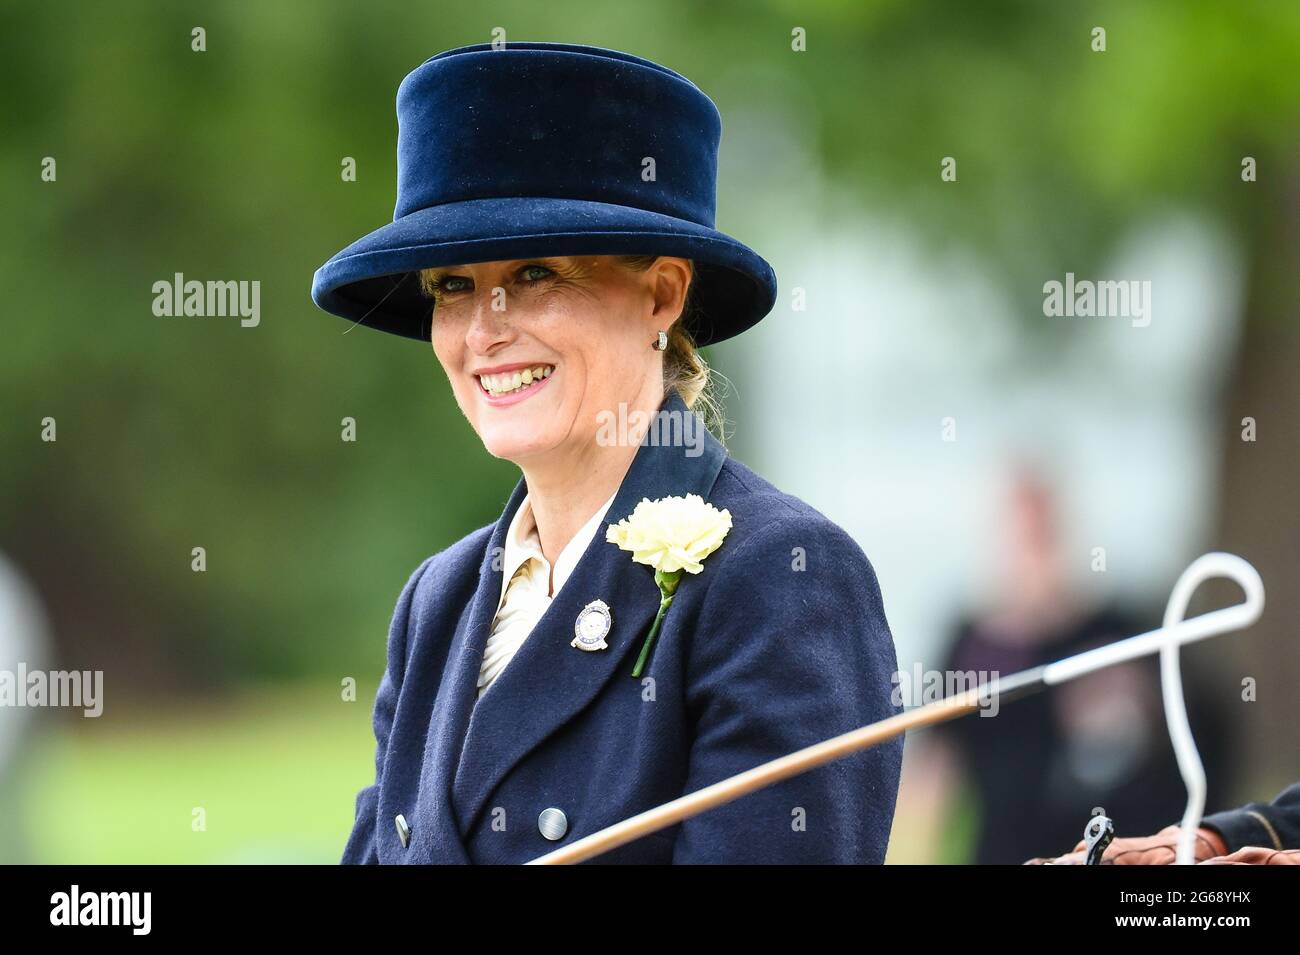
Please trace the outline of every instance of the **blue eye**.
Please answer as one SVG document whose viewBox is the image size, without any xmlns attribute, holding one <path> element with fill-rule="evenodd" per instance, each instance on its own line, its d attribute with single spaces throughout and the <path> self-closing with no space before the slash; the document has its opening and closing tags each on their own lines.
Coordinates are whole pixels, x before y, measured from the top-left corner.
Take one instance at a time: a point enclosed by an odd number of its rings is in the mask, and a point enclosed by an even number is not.
<svg viewBox="0 0 1300 955">
<path fill-rule="evenodd" d="M 473 280 L 465 276 L 447 275 L 441 277 L 434 283 L 433 288 L 436 297 L 458 294 L 471 291 L 474 287 Z M 548 267 L 538 264 L 530 264 L 522 267 L 517 273 L 521 280 L 530 284 L 539 282 L 554 275 L 554 271 Z"/>
</svg>

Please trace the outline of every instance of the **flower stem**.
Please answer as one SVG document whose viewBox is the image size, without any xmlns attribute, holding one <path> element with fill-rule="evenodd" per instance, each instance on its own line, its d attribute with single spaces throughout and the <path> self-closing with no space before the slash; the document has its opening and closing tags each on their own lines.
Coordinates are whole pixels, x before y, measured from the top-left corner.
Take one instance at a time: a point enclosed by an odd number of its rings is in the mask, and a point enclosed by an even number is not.
<svg viewBox="0 0 1300 955">
<path fill-rule="evenodd" d="M 674 598 L 674 594 L 662 594 L 660 606 L 652 627 L 644 643 L 632 672 L 632 678 L 639 678 L 646 662 L 654 641 L 659 631 L 663 619 Z"/>
</svg>

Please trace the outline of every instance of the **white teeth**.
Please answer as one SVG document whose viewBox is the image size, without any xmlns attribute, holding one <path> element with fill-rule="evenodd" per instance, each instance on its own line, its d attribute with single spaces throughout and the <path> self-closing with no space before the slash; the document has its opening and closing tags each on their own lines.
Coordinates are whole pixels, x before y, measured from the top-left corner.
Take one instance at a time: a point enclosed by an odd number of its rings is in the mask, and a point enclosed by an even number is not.
<svg viewBox="0 0 1300 955">
<path fill-rule="evenodd" d="M 555 371 L 552 365 L 539 365 L 517 371 L 499 374 L 478 376 L 481 385 L 488 394 L 494 396 L 504 395 L 528 386 L 549 376 Z"/>
</svg>

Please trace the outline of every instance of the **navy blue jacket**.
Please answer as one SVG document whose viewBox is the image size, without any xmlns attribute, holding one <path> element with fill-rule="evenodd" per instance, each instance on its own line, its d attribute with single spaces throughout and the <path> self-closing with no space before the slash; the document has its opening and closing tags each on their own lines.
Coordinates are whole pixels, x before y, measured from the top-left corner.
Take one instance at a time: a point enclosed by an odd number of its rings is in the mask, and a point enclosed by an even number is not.
<svg viewBox="0 0 1300 955">
<path fill-rule="evenodd" d="M 1280 851 L 1285 850 L 1300 849 L 1300 781 L 1281 792 L 1270 805 L 1253 801 L 1240 808 L 1218 813 L 1204 817 L 1201 824 L 1218 832 L 1223 838 L 1230 853 L 1247 846 L 1271 847 Z"/>
<path fill-rule="evenodd" d="M 476 706 L 476 679 L 502 585 L 500 563 L 506 530 L 527 489 L 521 479 L 498 520 L 424 561 L 411 576 L 395 606 L 373 718 L 377 746 L 375 783 L 360 791 L 343 863 L 522 863 L 635 814 L 800 748 L 895 714 L 901 709 L 890 700 L 897 660 L 875 575 L 860 547 L 839 526 L 730 457 L 719 442 L 701 428 L 704 447 L 643 442 L 605 518 L 608 524 L 627 516 L 641 499 L 693 493 L 732 513 L 732 530 L 698 575 L 684 574 L 641 679 L 630 673 L 660 604 L 652 570 L 606 540 L 603 525 L 538 624 Z M 901 737 L 740 798 L 592 860 L 611 863 L 881 863 L 885 855 L 899 784 L 903 744 Z M 588 652 L 570 646 L 578 612 L 597 597 L 611 608 L 607 650 Z M 562 840 L 550 841 L 539 831 L 538 815 L 548 807 L 562 810 L 569 826 Z M 668 393 L 663 412 L 692 415 L 675 391 Z M 395 821 L 400 813 L 410 828 L 405 848 Z"/>
</svg>

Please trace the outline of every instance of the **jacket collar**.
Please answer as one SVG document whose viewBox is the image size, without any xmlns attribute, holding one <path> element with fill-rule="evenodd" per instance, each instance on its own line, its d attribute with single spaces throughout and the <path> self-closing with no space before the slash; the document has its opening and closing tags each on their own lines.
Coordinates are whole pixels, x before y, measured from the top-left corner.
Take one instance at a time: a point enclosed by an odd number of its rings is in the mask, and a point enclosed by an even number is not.
<svg viewBox="0 0 1300 955">
<path fill-rule="evenodd" d="M 499 599 L 503 577 L 499 559 L 508 529 L 528 489 L 521 478 L 496 524 L 481 567 L 477 592 L 455 637 L 433 713 L 435 792 L 451 794 L 452 813 L 461 833 L 472 828 L 495 787 L 521 759 L 580 712 L 610 679 L 621 678 L 631 684 L 632 647 L 640 645 L 658 610 L 659 596 L 650 568 L 632 563 L 629 555 L 605 540 L 604 525 L 626 518 L 643 498 L 697 494 L 707 499 L 728 454 L 676 392 L 670 391 L 639 449 L 601 525 L 583 553 L 565 587 L 558 594 L 511 661 L 475 705 L 478 671 Z M 585 605 L 598 598 L 609 606 L 612 620 L 606 650 L 586 652 L 571 646 L 576 618 Z M 448 847 L 459 859 L 464 859 L 463 846 Z M 440 812 L 442 826 L 452 821 Z"/>
<path fill-rule="evenodd" d="M 613 495 L 599 507 L 576 533 L 556 558 L 553 567 L 549 564 L 541 548 L 529 498 L 527 494 L 513 516 L 507 531 L 501 565 L 501 593 L 498 600 L 498 611 L 505 595 L 506 582 L 510 581 L 517 570 L 530 558 L 536 558 L 544 568 L 549 569 L 556 591 L 560 590 L 570 575 L 598 528 L 604 528 L 603 520 L 614 499 Z"/>
</svg>

